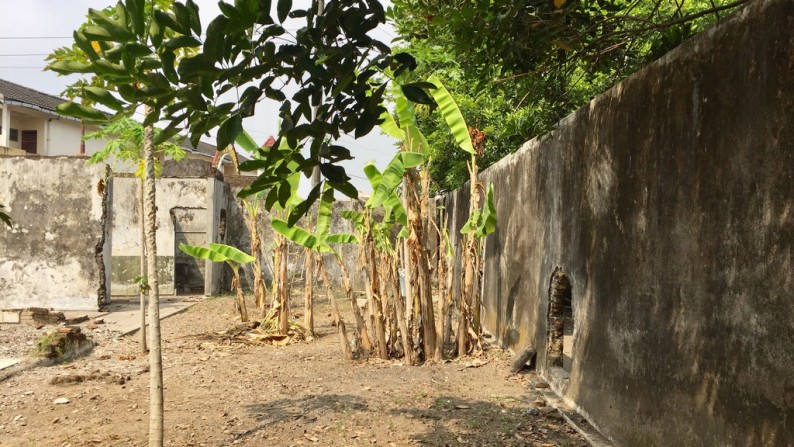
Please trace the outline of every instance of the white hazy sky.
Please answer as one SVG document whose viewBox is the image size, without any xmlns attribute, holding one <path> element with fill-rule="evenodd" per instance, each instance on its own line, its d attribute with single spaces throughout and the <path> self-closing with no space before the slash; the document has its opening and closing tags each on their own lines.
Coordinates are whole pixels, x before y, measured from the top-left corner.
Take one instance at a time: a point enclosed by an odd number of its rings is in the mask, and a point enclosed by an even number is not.
<svg viewBox="0 0 794 447">
<path fill-rule="evenodd" d="M 43 71 L 45 57 L 55 48 L 71 44 L 71 33 L 82 23 L 89 8 L 101 9 L 117 2 L 108 0 L 0 0 L 0 9 L 3 13 L 0 28 L 0 78 L 58 96 L 68 84 L 75 81 L 78 77 L 63 77 L 49 71 Z M 395 141 L 375 129 L 369 136 L 356 140 L 351 136 L 343 136 L 340 143 L 349 148 L 356 159 L 343 164 L 356 187 L 363 191 L 370 191 L 369 185 L 361 169 L 368 161 L 374 161 L 379 168 L 383 169 L 393 156 Z M 278 104 L 268 100 L 257 107 L 257 114 L 245 121 L 245 129 L 261 144 L 268 136 L 276 133 Z M 193 0 L 200 8 L 203 28 L 219 13 L 216 0 Z M 392 27 L 383 25 L 374 32 L 374 37 L 388 44 L 395 36 Z M 304 193 L 309 189 L 302 185 Z"/>
</svg>

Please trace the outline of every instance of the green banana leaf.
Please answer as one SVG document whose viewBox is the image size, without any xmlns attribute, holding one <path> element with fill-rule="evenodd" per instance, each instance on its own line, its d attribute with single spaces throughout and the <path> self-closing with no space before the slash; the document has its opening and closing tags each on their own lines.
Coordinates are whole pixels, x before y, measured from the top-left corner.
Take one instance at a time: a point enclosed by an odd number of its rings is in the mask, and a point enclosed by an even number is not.
<svg viewBox="0 0 794 447">
<path fill-rule="evenodd" d="M 381 114 L 380 119 L 384 121 L 379 125 L 379 126 L 383 132 L 392 137 L 396 139 L 401 141 L 405 140 L 405 133 L 398 125 L 391 114 L 387 109 Z"/>
<path fill-rule="evenodd" d="M 419 129 L 416 123 L 415 109 L 413 103 L 406 98 L 400 85 L 397 82 L 393 83 L 392 93 L 395 99 L 397 113 L 399 121 L 399 126 L 405 134 L 403 141 L 404 146 L 411 152 L 420 153 L 425 155 L 429 154 L 429 145 L 426 139 Z"/>
<path fill-rule="evenodd" d="M 477 155 L 473 146 L 466 122 L 458 106 L 451 95 L 438 78 L 434 75 L 427 80 L 437 87 L 430 92 L 434 99 L 439 104 L 439 109 L 458 145 L 465 151 L 473 155 Z"/>
<path fill-rule="evenodd" d="M 223 244 L 211 243 L 209 247 L 212 250 L 226 257 L 227 259 L 240 264 L 244 264 L 249 263 L 255 261 L 254 257 L 234 247 Z"/>
<path fill-rule="evenodd" d="M 215 262 L 233 262 L 239 264 L 243 264 L 253 262 L 255 258 L 233 247 L 221 244 L 210 244 L 210 248 L 188 245 L 180 242 L 179 249 L 190 256 L 200 259 L 206 259 Z"/>
<path fill-rule="evenodd" d="M 405 170 L 414 167 L 421 165 L 425 158 L 422 154 L 407 152 L 399 152 L 389 164 L 383 174 L 381 180 L 366 204 L 367 207 L 376 208 L 384 204 L 402 181 Z"/>
<path fill-rule="evenodd" d="M 354 244 L 359 242 L 359 239 L 355 235 L 351 234 L 343 233 L 339 233 L 341 234 L 336 234 L 328 235 L 325 242 L 329 244 Z"/>
<path fill-rule="evenodd" d="M 328 235 L 330 231 L 331 218 L 332 214 L 332 207 L 334 200 L 334 190 L 326 182 L 318 208 L 318 210 L 315 233 L 318 240 L 324 240 Z"/>
<path fill-rule="evenodd" d="M 311 250 L 319 250 L 321 245 L 317 238 L 312 234 L 297 226 L 290 227 L 286 221 L 274 217 L 271 221 L 271 225 L 274 230 L 292 242 Z"/>
</svg>

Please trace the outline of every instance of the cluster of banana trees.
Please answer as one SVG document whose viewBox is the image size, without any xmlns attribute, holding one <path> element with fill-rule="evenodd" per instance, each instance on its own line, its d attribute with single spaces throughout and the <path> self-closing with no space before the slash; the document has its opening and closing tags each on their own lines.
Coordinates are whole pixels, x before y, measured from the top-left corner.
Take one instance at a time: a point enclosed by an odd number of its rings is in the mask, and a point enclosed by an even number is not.
<svg viewBox="0 0 794 447">
<path fill-rule="evenodd" d="M 487 187 L 479 180 L 477 162 L 482 139 L 477 129 L 469 129 L 453 97 L 437 78 L 430 78 L 427 87 L 460 148 L 470 155 L 470 216 L 463 228 L 460 249 L 450 243 L 446 213 L 429 194 L 429 165 L 432 161 L 427 141 L 417 126 L 414 103 L 407 98 L 399 82 L 395 80 L 392 92 L 396 107 L 396 118 L 387 112 L 382 115 L 381 130 L 401 141 L 400 150 L 382 173 L 371 163 L 363 169 L 374 191 L 361 210 L 344 210 L 340 215 L 352 223 L 356 234 L 330 234 L 334 188 L 326 182 L 311 191 L 319 196 L 314 229 L 299 227 L 292 219 L 294 208 L 304 204 L 297 194 L 300 172 L 292 174 L 286 183 L 260 192 L 244 201 L 251 235 L 251 256 L 215 243 L 208 248 L 180 247 L 191 255 L 230 264 L 234 272 L 238 307 L 243 321 L 248 320 L 236 267 L 241 263 L 254 261 L 256 303 L 262 310 L 263 325 L 268 322 L 286 336 L 294 323 L 290 320 L 290 283 L 287 272 L 289 242 L 302 247 L 307 251 L 307 263 L 316 264 L 316 270 L 326 290 L 345 357 L 351 359 L 375 355 L 384 359 L 404 357 L 409 364 L 470 354 L 480 348 L 480 318 L 483 240 L 494 229 L 496 221 L 492 186 Z M 269 309 L 265 302 L 266 290 L 261 272 L 261 242 L 257 229 L 259 202 L 270 207 L 274 232 L 272 302 Z M 340 244 L 358 244 L 360 274 L 365 283 L 366 306 L 360 307 L 353 291 L 350 272 L 337 249 Z M 235 141 L 253 156 L 253 160 L 244 163 L 243 169 L 277 169 L 268 162 L 269 151 L 292 151 L 296 148 L 258 147 L 244 131 Z M 322 258 L 326 255 L 335 260 L 341 272 L 341 287 L 355 324 L 351 335 L 340 311 L 340 304 Z M 305 331 L 313 334 L 313 277 L 306 277 Z M 459 294 L 453 295 L 454 267 L 458 262 L 461 267 Z"/>
<path fill-rule="evenodd" d="M 341 211 L 342 217 L 352 222 L 357 234 L 329 234 L 334 190 L 325 184 L 320 201 L 314 233 L 274 217 L 272 224 L 276 233 L 319 256 L 330 253 L 340 266 L 343 294 L 350 304 L 355 325 L 352 337 L 348 336 L 327 272 L 319 261 L 318 269 L 326 288 L 345 355 L 349 359 L 372 355 L 385 359 L 403 357 L 410 364 L 468 354 L 479 348 L 480 330 L 479 312 L 482 271 L 482 241 L 496 227 L 492 187 L 486 188 L 478 178 L 476 130 L 470 132 L 455 101 L 438 79 L 430 78 L 427 86 L 461 149 L 470 154 L 471 193 L 470 218 L 461 231 L 463 235 L 461 250 L 456 250 L 450 243 L 445 212 L 429 195 L 429 165 L 432 161 L 427 141 L 417 127 L 414 105 L 396 81 L 392 93 L 396 106 L 396 118 L 387 112 L 382 115 L 381 130 L 401 141 L 400 150 L 382 173 L 371 163 L 363 169 L 374 191 L 361 210 Z M 355 243 L 359 246 L 360 273 L 365 281 L 366 306 L 362 310 L 354 296 L 348 269 L 332 244 Z M 462 272 L 460 294 L 453 297 L 452 290 L 455 255 L 459 252 Z M 453 312 L 457 308 L 457 328 L 453 329 Z M 311 287 L 312 278 L 306 278 L 307 287 Z M 452 341 L 453 332 L 457 333 L 456 342 Z"/>
</svg>

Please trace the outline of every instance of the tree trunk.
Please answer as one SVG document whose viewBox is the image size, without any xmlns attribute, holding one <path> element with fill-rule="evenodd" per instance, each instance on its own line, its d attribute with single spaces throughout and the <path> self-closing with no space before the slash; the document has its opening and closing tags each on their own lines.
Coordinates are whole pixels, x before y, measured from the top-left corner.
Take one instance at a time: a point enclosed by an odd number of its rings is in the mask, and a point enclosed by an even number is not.
<svg viewBox="0 0 794 447">
<path fill-rule="evenodd" d="M 427 236 L 424 231 L 420 205 L 417 201 L 415 195 L 417 188 L 417 175 L 416 168 L 406 170 L 404 178 L 404 193 L 407 199 L 408 207 L 406 208 L 410 230 L 408 245 L 411 251 L 409 256 L 415 263 L 416 286 L 418 287 L 418 303 L 425 359 L 434 359 L 436 352 L 436 334 L 434 313 L 432 299 L 432 289 L 427 251 L 425 245 L 425 240 Z"/>
<path fill-rule="evenodd" d="M 353 313 L 356 320 L 358 332 L 361 339 L 361 345 L 363 350 L 369 354 L 373 351 L 373 344 L 368 332 L 365 321 L 352 290 L 349 273 L 346 267 L 343 263 L 341 259 L 337 258 L 338 263 L 342 274 L 342 285 L 345 291 L 347 298 L 350 302 Z"/>
<path fill-rule="evenodd" d="M 332 308 L 333 316 L 335 320 L 343 351 L 346 359 L 353 360 L 353 356 L 347 336 L 345 324 L 341 317 L 337 303 L 333 295 L 333 290 L 330 279 L 327 272 L 320 261 L 318 263 L 318 269 L 323 279 L 323 282 L 325 286 L 327 295 Z"/>
<path fill-rule="evenodd" d="M 413 345 L 406 317 L 405 300 L 401 293 L 399 279 L 399 263 L 393 260 L 386 265 L 392 272 L 390 284 L 392 288 L 392 292 L 395 297 L 395 309 L 397 322 L 401 336 L 403 348 L 408 365 L 416 365 L 416 354 Z"/>
<path fill-rule="evenodd" d="M 144 193 L 144 181 L 140 178 L 139 187 L 139 211 L 140 233 L 140 277 L 147 277 L 146 239 L 145 232 Z M 141 353 L 148 353 L 146 330 L 146 298 L 147 290 L 141 287 L 139 291 L 140 297 L 140 339 Z"/>
<path fill-rule="evenodd" d="M 278 274 L 279 280 L 279 333 L 282 335 L 287 335 L 289 328 L 289 309 L 290 287 L 288 280 L 288 255 L 287 244 L 285 240 L 282 240 L 281 244 L 281 255 Z"/>
<path fill-rule="evenodd" d="M 255 260 L 252 266 L 254 281 L 254 290 L 256 306 L 264 309 L 267 291 L 262 270 L 261 240 L 258 233 L 258 203 L 254 203 L 250 208 L 244 200 L 244 205 L 248 212 L 246 218 L 246 222 L 249 229 L 251 240 L 251 254 L 254 256 Z"/>
<path fill-rule="evenodd" d="M 235 291 L 236 295 L 236 306 L 241 318 L 241 322 L 248 322 L 248 318 L 247 309 L 241 283 L 239 272 L 239 266 L 235 265 L 231 266 L 233 273 L 232 287 Z"/>
<path fill-rule="evenodd" d="M 155 181 L 153 136 L 154 132 L 153 124 L 145 128 L 143 153 L 144 157 L 144 208 L 145 214 L 147 270 L 149 290 L 149 339 L 151 343 L 149 355 L 150 379 L 150 404 L 149 447 L 162 447 L 164 434 L 163 393 L 163 374 L 161 348 L 161 337 L 159 311 L 159 288 L 157 275 L 156 222 Z M 147 116 L 153 111 L 148 105 L 144 111 Z"/>
<path fill-rule="evenodd" d="M 305 256 L 305 273 L 304 308 L 304 325 L 309 335 L 314 335 L 313 295 L 314 275 L 314 253 L 312 250 L 306 249 Z"/>
<path fill-rule="evenodd" d="M 480 266 L 479 242 L 472 231 L 464 236 L 464 244 L 462 264 L 463 273 L 461 291 L 460 310 L 460 316 L 458 328 L 458 356 L 466 355 L 474 345 L 474 343 L 479 343 L 480 329 L 479 276 Z M 476 157 L 472 156 L 469 166 L 471 189 L 469 215 L 471 216 L 474 211 L 481 209 L 481 195 L 479 181 L 477 177 L 478 172 L 476 162 Z"/>
<path fill-rule="evenodd" d="M 372 236 L 371 221 L 371 216 L 367 212 L 366 221 L 366 236 L 364 248 L 365 252 L 365 267 L 367 286 L 366 284 L 368 298 L 372 306 L 371 313 L 374 319 L 375 333 L 378 343 L 378 351 L 380 358 L 386 360 L 389 358 L 386 337 L 386 326 L 384 314 L 384 309 L 375 265 L 376 261 L 375 252 L 375 243 Z"/>
</svg>

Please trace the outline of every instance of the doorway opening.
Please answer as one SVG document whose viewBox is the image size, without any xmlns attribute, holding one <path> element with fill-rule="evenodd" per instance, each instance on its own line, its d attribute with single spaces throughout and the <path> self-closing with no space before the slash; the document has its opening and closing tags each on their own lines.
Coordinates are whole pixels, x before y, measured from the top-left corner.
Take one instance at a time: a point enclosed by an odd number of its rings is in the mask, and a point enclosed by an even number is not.
<svg viewBox="0 0 794 447">
<path fill-rule="evenodd" d="M 207 239 L 207 229 L 206 208 L 171 208 L 171 216 L 174 226 L 174 251 L 175 255 L 174 288 L 175 294 L 203 294 L 205 290 L 205 280 L 206 262 L 187 255 L 178 248 L 180 243 L 184 243 L 188 245 L 205 246 Z"/>
</svg>

